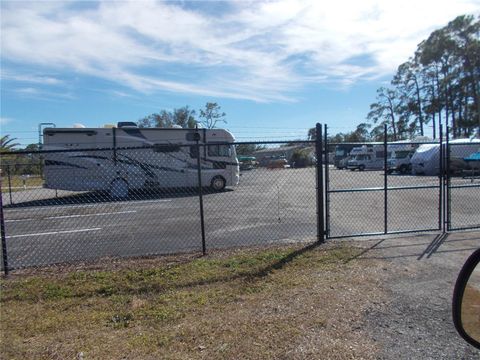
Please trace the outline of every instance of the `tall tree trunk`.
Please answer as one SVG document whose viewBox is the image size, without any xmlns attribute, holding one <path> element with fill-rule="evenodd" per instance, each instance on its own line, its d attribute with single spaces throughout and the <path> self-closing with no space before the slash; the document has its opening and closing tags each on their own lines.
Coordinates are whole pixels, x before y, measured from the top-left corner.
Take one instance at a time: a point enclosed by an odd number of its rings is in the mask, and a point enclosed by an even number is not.
<svg viewBox="0 0 480 360">
<path fill-rule="evenodd" d="M 393 104 L 390 98 L 387 98 L 389 103 L 390 116 L 391 120 L 393 133 L 393 138 L 395 142 L 397 139 L 397 132 L 395 119 L 394 110 Z"/>
<path fill-rule="evenodd" d="M 436 137 L 436 122 L 435 113 L 436 112 L 432 111 L 432 120 L 433 134 L 433 138 L 435 141 Z"/>
<path fill-rule="evenodd" d="M 420 88 L 416 76 L 414 76 L 415 88 L 416 89 L 417 101 L 419 119 L 420 127 L 420 132 L 421 136 L 424 136 L 424 123 L 423 116 L 422 112 L 423 112 L 420 94 Z"/>
<path fill-rule="evenodd" d="M 437 92 L 437 100 L 436 104 L 438 104 L 438 112 L 439 124 L 442 125 L 442 115 L 441 96 L 441 89 L 439 77 L 438 67 L 435 64 L 435 70 L 436 79 L 435 77 L 436 82 Z"/>
</svg>

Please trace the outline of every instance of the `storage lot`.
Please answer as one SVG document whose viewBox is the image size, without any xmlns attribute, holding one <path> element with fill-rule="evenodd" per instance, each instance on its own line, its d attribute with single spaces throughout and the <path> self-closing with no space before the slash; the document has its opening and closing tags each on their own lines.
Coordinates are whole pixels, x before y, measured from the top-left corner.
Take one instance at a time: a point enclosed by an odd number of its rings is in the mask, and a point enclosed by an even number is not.
<svg viewBox="0 0 480 360">
<path fill-rule="evenodd" d="M 42 189 L 14 193 L 14 206 L 5 208 L 6 233 L 10 267 L 15 268 L 94 259 L 106 256 L 140 256 L 202 250 L 198 194 L 191 192 L 132 194 L 127 201 L 111 201 L 99 193 L 69 194 L 62 191 L 55 200 L 53 191 Z M 295 241 L 316 241 L 316 185 L 314 168 L 273 170 L 260 169 L 244 172 L 239 186 L 221 193 L 210 193 L 204 195 L 206 249 Z M 384 231 L 383 191 L 330 193 L 331 214 L 330 236 L 340 236 Z M 392 231 L 430 229 L 438 227 L 439 189 L 421 189 L 393 190 L 388 192 L 388 228 Z M 480 187 L 466 187 L 452 190 L 453 225 L 459 227 L 479 224 Z M 330 190 L 383 187 L 383 173 L 378 171 L 354 172 L 330 168 Z M 390 175 L 388 179 L 389 187 L 439 186 L 438 177 L 428 177 Z M 478 185 L 479 181 L 457 178 L 452 181 L 455 185 Z M 8 204 L 8 194 L 3 194 L 4 204 Z"/>
</svg>

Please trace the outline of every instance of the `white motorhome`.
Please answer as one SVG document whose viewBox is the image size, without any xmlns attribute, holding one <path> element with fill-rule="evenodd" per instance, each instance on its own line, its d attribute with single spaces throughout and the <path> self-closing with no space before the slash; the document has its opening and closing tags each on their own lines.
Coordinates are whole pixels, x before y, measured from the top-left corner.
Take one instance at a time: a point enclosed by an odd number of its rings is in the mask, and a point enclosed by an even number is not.
<svg viewBox="0 0 480 360">
<path fill-rule="evenodd" d="M 412 169 L 413 174 L 434 175 L 438 175 L 440 172 L 440 144 L 425 144 L 418 147 L 411 159 Z M 463 159 L 473 153 L 474 153 L 480 149 L 480 139 L 460 139 L 452 140 L 449 142 L 451 165 L 451 171 L 453 172 L 462 170 L 462 166 L 467 166 Z M 444 143 L 443 149 L 446 149 Z M 446 155 L 444 150 L 444 157 Z"/>
<path fill-rule="evenodd" d="M 108 190 L 112 197 L 122 198 L 128 195 L 129 190 L 149 188 L 177 188 L 198 186 L 198 156 L 200 156 L 202 184 L 219 192 L 227 186 L 236 186 L 239 181 L 239 165 L 236 155 L 233 135 L 225 129 L 199 129 L 200 154 L 198 154 L 195 137 L 197 133 L 195 129 L 169 128 L 139 128 L 133 123 L 119 123 L 119 127 L 91 128 L 45 128 L 43 135 L 44 141 L 43 150 L 53 150 L 45 154 L 45 188 L 81 191 Z"/>
<path fill-rule="evenodd" d="M 383 169 L 385 154 L 384 149 L 384 145 L 377 143 L 379 144 L 364 145 L 360 147 L 355 148 L 350 152 L 350 156 L 353 156 L 353 158 L 347 162 L 347 168 L 353 171 L 353 170 L 357 169 L 360 171 L 367 169 Z"/>
<path fill-rule="evenodd" d="M 424 136 L 419 136 L 412 140 L 402 140 L 391 143 L 388 144 L 387 157 L 387 170 L 390 174 L 395 171 L 399 172 L 402 174 L 410 173 L 412 169 L 411 159 L 415 151 L 418 147 L 420 142 L 430 142 L 433 140 L 428 137 Z"/>
</svg>

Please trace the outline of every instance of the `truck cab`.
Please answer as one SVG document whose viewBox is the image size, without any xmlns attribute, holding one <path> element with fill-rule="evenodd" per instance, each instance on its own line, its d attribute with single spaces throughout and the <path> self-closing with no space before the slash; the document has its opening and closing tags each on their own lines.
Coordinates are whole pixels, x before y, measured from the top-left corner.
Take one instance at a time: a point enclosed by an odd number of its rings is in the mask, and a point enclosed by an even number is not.
<svg viewBox="0 0 480 360">
<path fill-rule="evenodd" d="M 392 151 L 388 159 L 387 168 L 388 173 L 398 172 L 402 174 L 406 174 L 412 171 L 411 159 L 415 151 L 413 150 L 403 150 L 399 151 Z"/>
</svg>

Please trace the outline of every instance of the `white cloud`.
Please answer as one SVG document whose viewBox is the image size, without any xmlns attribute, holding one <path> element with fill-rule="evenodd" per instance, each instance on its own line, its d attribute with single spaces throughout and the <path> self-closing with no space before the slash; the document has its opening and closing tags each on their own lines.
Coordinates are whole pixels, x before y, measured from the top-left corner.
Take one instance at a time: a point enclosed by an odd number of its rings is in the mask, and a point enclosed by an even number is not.
<svg viewBox="0 0 480 360">
<path fill-rule="evenodd" d="M 17 88 L 12 91 L 23 97 L 31 98 L 35 99 L 48 100 L 52 101 L 55 100 L 71 100 L 76 98 L 69 92 L 46 91 L 46 90 L 33 87 L 23 87 L 21 88 Z"/>
<path fill-rule="evenodd" d="M 0 117 L 0 125 L 2 126 L 12 122 L 13 120 L 13 119 L 5 117 Z"/>
<path fill-rule="evenodd" d="M 14 63 L 28 64 L 58 71 L 69 71 L 110 80 L 141 92 L 168 91 L 218 97 L 240 98 L 256 101 L 287 101 L 307 83 L 330 83 L 339 86 L 347 86 L 356 82 L 389 74 L 402 62 L 412 55 L 418 43 L 434 29 L 442 26 L 459 14 L 479 12 L 478 0 L 422 0 L 387 1 L 373 0 L 354 1 L 338 0 L 333 2 L 288 0 L 259 2 L 231 2 L 226 12 L 208 14 L 208 5 L 203 4 L 202 10 L 181 3 L 149 1 L 138 2 L 131 1 L 113 2 L 107 1 L 80 7 L 71 2 L 2 3 L 2 56 Z M 35 83 L 60 80 L 53 77 L 33 75 L 15 75 L 17 80 Z"/>
<path fill-rule="evenodd" d="M 53 76 L 46 75 L 30 74 L 17 74 L 11 71 L 2 71 L 1 76 L 2 80 L 8 80 L 12 81 L 21 82 L 33 83 L 43 85 L 59 85 L 64 83 L 63 81 Z"/>
</svg>

